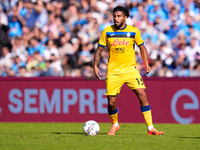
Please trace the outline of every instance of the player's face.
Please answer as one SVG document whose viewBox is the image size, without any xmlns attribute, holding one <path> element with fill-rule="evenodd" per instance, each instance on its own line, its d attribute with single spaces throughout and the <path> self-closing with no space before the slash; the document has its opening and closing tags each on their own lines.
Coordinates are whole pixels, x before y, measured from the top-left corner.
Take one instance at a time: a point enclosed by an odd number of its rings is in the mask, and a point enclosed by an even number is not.
<svg viewBox="0 0 200 150">
<path fill-rule="evenodd" d="M 120 29 L 124 27 L 125 26 L 125 22 L 127 18 L 127 15 L 126 17 L 122 11 L 115 11 L 113 15 L 113 17 L 114 25 L 116 29 Z"/>
</svg>

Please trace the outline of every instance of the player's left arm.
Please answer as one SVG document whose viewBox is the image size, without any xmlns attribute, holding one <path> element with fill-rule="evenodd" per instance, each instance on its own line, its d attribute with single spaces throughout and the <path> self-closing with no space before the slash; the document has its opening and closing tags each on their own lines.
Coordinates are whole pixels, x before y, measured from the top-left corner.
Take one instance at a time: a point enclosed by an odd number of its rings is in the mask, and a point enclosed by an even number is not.
<svg viewBox="0 0 200 150">
<path fill-rule="evenodd" d="M 138 46 L 140 50 L 142 58 L 145 64 L 145 73 L 148 74 L 151 70 L 151 68 L 148 63 L 148 53 L 146 48 L 144 44 L 143 44 L 139 46 Z"/>
</svg>

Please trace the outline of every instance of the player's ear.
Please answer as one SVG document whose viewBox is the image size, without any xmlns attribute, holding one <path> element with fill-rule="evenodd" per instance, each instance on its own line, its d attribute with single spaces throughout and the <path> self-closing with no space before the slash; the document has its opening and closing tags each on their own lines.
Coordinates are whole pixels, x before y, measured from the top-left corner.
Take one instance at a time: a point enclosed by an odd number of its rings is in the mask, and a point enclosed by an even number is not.
<svg viewBox="0 0 200 150">
<path fill-rule="evenodd" d="M 126 15 L 124 18 L 124 21 L 126 21 L 127 17 Z"/>
</svg>

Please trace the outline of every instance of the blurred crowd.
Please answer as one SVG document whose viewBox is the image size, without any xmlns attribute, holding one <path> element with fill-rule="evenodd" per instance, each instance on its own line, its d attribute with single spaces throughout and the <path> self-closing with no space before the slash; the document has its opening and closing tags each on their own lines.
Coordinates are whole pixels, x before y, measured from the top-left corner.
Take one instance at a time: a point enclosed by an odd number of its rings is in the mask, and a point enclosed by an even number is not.
<svg viewBox="0 0 200 150">
<path fill-rule="evenodd" d="M 127 24 L 135 26 L 139 29 L 144 40 L 149 54 L 149 63 L 153 70 L 147 75 L 145 75 L 144 65 L 138 47 L 136 47 L 136 55 L 137 67 L 140 71 L 142 76 L 171 77 L 189 77 L 200 76 L 200 0 L 90 0 L 0 0 L 0 76 L 7 77 L 11 77 L 15 76 L 20 77 L 55 76 L 74 77 L 94 77 L 92 65 L 95 53 L 101 33 L 105 27 L 113 24 L 112 9 L 118 5 L 124 6 L 130 10 L 130 16 L 127 20 Z M 102 74 L 103 79 L 106 75 L 106 65 L 109 57 L 108 50 L 105 48 L 99 63 L 99 67 Z"/>
</svg>

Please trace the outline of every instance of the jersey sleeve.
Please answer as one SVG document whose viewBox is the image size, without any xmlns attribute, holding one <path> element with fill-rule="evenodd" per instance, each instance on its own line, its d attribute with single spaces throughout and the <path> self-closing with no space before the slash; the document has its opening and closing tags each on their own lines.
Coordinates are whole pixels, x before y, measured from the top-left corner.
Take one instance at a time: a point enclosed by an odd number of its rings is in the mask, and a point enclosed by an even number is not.
<svg viewBox="0 0 200 150">
<path fill-rule="evenodd" d="M 140 34 L 140 31 L 138 30 L 137 29 L 135 37 L 135 41 L 138 46 L 140 46 L 144 44 L 144 42 Z"/>
<path fill-rule="evenodd" d="M 99 46 L 106 47 L 107 45 L 107 40 L 106 31 L 104 29 L 101 35 L 101 37 L 98 43 Z"/>
</svg>

